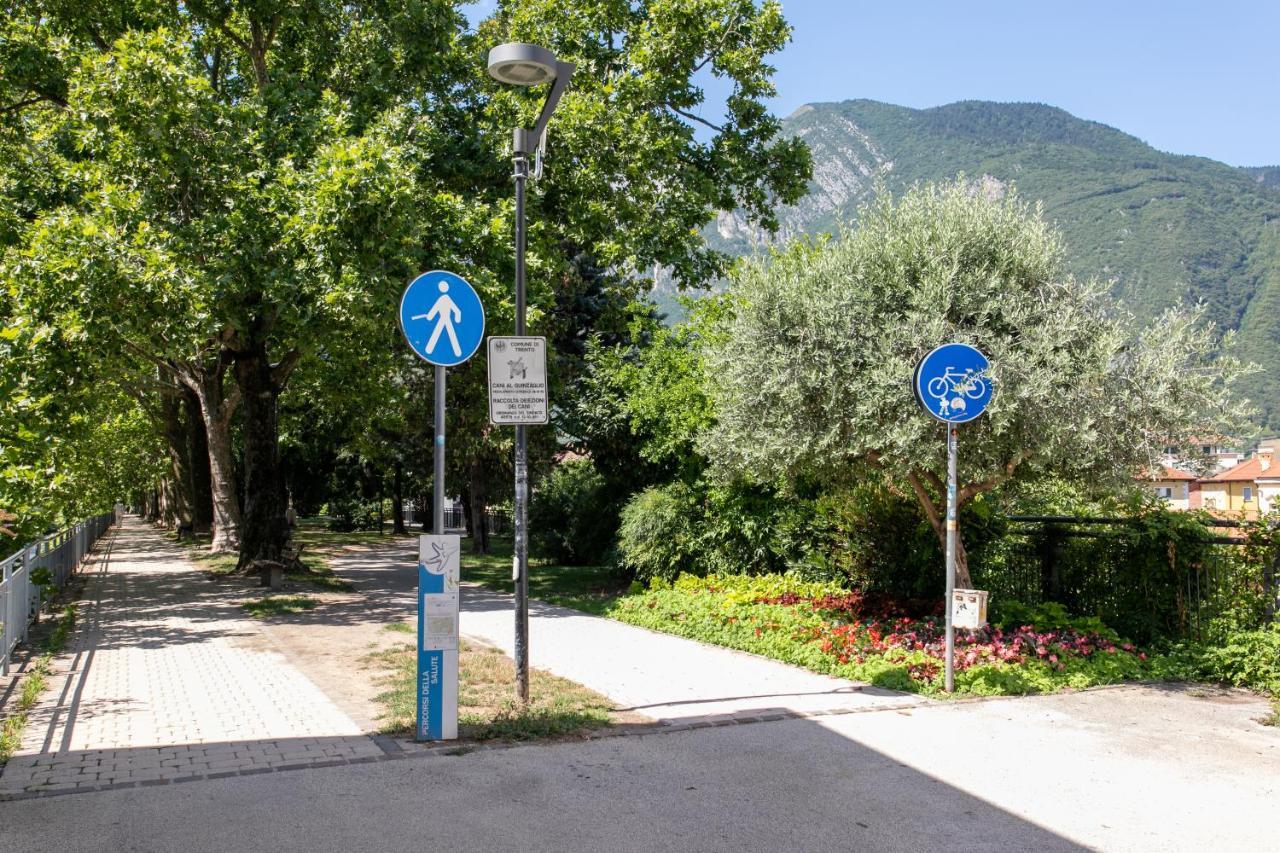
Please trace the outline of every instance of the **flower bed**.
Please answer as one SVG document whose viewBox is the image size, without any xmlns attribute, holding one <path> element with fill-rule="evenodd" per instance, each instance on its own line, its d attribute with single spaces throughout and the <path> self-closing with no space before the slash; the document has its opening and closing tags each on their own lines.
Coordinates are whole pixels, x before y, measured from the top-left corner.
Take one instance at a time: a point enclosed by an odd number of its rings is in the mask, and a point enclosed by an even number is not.
<svg viewBox="0 0 1280 853">
<path fill-rule="evenodd" d="M 713 576 L 705 578 L 682 576 L 670 586 L 657 585 L 649 591 L 618 600 L 608 615 L 629 623 L 763 655 L 825 673 L 895 689 L 932 694 L 942 692 L 945 640 L 940 601 L 909 600 L 797 581 L 786 576 Z M 1020 625 L 956 631 L 955 684 L 957 693 L 993 695 L 1044 692 L 1066 687 L 1079 688 L 1147 677 L 1147 655 L 1093 620 L 1068 620 L 1058 615 L 1052 628 Z"/>
</svg>

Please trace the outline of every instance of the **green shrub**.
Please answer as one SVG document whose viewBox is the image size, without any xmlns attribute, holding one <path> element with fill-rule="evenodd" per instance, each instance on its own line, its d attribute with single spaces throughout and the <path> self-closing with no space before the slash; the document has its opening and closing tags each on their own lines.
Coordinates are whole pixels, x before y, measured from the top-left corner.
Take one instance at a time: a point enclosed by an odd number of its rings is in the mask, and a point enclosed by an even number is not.
<svg viewBox="0 0 1280 853">
<path fill-rule="evenodd" d="M 814 545 L 797 568 L 805 577 L 834 582 L 862 589 L 878 589 L 909 596 L 936 595 L 943 586 L 943 558 L 935 533 L 924 518 L 916 500 L 892 493 L 879 482 L 867 482 L 848 489 L 821 495 L 812 504 Z"/>
<path fill-rule="evenodd" d="M 789 496 L 782 496 L 770 488 L 741 482 L 715 483 L 700 481 L 691 486 L 679 481 L 659 487 L 653 487 L 635 495 L 623 510 L 618 543 L 621 562 L 645 583 L 655 578 L 670 580 L 683 572 L 696 575 L 715 574 L 759 574 L 784 572 L 808 545 L 809 503 Z"/>
<path fill-rule="evenodd" d="M 379 501 L 366 501 L 354 498 L 341 498 L 333 500 L 323 508 L 323 513 L 329 516 L 327 524 L 328 529 L 337 532 L 350 532 L 356 530 L 377 530 L 380 524 Z"/>
<path fill-rule="evenodd" d="M 1032 605 L 1010 600 L 996 600 L 990 607 L 989 622 L 1007 630 L 1015 629 L 1022 626 L 1030 626 L 1041 631 L 1073 630 L 1078 632 L 1099 634 L 1114 642 L 1120 642 L 1120 636 L 1096 617 L 1071 617 L 1060 603 L 1046 602 Z"/>
<path fill-rule="evenodd" d="M 812 537 L 809 533 L 812 510 L 809 503 L 790 495 L 782 495 L 772 488 L 738 481 L 712 483 L 705 488 L 698 528 L 700 572 L 762 574 L 784 572 L 801 557 Z"/>
<path fill-rule="evenodd" d="M 1261 629 L 1235 632 L 1211 645 L 1192 643 L 1175 644 L 1164 654 L 1152 659 L 1152 669 L 1156 677 L 1166 680 L 1185 681 L 1208 681 L 1261 691 L 1280 697 L 1280 623 Z"/>
<path fill-rule="evenodd" d="M 701 513 L 695 494 L 684 484 L 679 482 L 644 490 L 633 497 L 622 510 L 618 539 L 619 555 L 624 567 L 634 572 L 638 580 L 645 583 L 653 579 L 674 579 L 683 571 L 697 571 L 702 564 L 696 526 Z"/>
<path fill-rule="evenodd" d="M 590 460 L 574 460 L 559 464 L 533 493 L 530 511 L 530 522 L 535 550 L 539 555 L 566 565 L 597 565 L 605 562 L 613 543 L 619 522 L 619 509 L 606 493 L 606 482 Z"/>
</svg>

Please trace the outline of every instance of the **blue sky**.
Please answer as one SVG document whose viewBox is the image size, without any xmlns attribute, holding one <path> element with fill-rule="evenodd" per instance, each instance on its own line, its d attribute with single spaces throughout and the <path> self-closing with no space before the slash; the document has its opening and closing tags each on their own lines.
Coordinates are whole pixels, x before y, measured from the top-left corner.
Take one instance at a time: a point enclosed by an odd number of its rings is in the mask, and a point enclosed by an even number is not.
<svg viewBox="0 0 1280 853">
<path fill-rule="evenodd" d="M 774 60 L 779 95 L 771 107 L 784 116 L 805 102 L 868 98 L 919 108 L 968 99 L 1044 102 L 1128 132 L 1167 152 L 1208 156 L 1235 165 L 1280 165 L 1280 0 L 946 0 L 783 0 L 786 16 L 795 28 L 793 43 Z M 704 114 L 710 117 L 719 111 L 709 102 Z"/>
</svg>

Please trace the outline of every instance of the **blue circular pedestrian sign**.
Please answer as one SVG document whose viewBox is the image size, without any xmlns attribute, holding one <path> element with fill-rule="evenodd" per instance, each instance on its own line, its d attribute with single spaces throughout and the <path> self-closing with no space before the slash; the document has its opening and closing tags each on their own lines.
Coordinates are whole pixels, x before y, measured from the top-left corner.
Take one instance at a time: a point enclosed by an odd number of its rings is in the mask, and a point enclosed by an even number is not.
<svg viewBox="0 0 1280 853">
<path fill-rule="evenodd" d="M 975 419 L 985 411 L 992 397 L 992 384 L 988 375 L 989 361 L 979 350 L 966 344 L 951 343 L 942 345 L 929 352 L 920 362 L 915 371 L 913 382 L 915 396 L 923 408 L 935 418 L 946 423 L 957 424 Z"/>
<path fill-rule="evenodd" d="M 483 307 L 474 288 L 458 275 L 445 271 L 435 270 L 418 275 L 406 288 L 400 304 L 399 320 L 402 331 L 409 345 L 417 355 L 433 365 L 448 367 L 465 362 L 475 353 L 483 339 L 485 324 Z"/>
</svg>

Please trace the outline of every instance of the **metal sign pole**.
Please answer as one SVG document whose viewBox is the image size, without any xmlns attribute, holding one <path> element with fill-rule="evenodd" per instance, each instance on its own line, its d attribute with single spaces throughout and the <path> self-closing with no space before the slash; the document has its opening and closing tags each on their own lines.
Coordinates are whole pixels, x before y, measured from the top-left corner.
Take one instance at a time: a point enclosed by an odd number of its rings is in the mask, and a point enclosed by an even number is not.
<svg viewBox="0 0 1280 853">
<path fill-rule="evenodd" d="M 522 705 L 529 702 L 528 598 L 528 561 L 527 520 L 528 486 L 527 447 L 527 427 L 519 424 L 515 429 L 514 477 L 514 514 L 513 575 L 515 599 L 515 626 L 514 649 L 516 697 Z M 522 131 L 517 130 L 513 161 L 514 167 L 516 219 L 516 307 L 515 334 L 520 337 L 526 334 L 526 277 L 525 263 L 526 241 L 525 208 L 525 186 L 528 175 L 528 159 L 522 145 Z"/>
<path fill-rule="evenodd" d="M 946 537 L 946 544 L 945 659 L 945 691 L 949 693 L 953 692 L 954 662 L 954 638 L 953 609 L 956 569 L 957 501 L 957 427 L 948 424 L 947 435 L 947 496 L 945 529 Z"/>
<path fill-rule="evenodd" d="M 433 534 L 444 535 L 445 443 L 446 385 L 447 367 L 436 365 L 435 369 L 434 392 L 434 441 Z"/>
<path fill-rule="evenodd" d="M 415 738 L 419 740 L 444 740 L 457 738 L 458 660 L 458 627 L 460 596 L 460 536 L 445 533 L 446 459 L 446 401 L 447 367 L 468 361 L 484 339 L 484 308 L 474 288 L 457 274 L 434 269 L 414 277 L 402 295 L 398 314 L 401 330 L 411 350 L 434 367 L 433 470 L 432 533 L 419 536 L 418 575 L 417 714 Z"/>
</svg>

